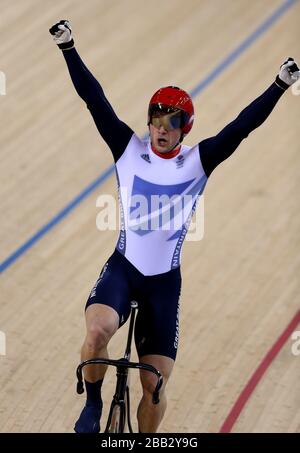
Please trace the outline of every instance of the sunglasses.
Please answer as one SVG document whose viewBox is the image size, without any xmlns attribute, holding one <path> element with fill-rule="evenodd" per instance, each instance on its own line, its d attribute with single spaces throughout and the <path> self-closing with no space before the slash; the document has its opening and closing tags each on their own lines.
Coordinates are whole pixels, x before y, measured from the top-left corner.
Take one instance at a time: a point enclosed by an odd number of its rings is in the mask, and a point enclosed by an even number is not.
<svg viewBox="0 0 300 453">
<path fill-rule="evenodd" d="M 162 111 L 158 111 L 153 113 L 151 117 L 151 123 L 154 127 L 158 129 L 162 126 L 167 131 L 169 131 L 183 127 L 182 126 L 182 114 L 181 110 L 177 110 L 175 111 L 170 113 L 166 113 Z"/>
</svg>

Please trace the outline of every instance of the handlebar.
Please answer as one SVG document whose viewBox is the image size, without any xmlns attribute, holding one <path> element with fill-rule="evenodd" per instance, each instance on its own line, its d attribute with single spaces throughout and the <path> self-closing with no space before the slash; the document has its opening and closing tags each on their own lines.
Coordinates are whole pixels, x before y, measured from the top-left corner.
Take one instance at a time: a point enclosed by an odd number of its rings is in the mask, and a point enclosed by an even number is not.
<svg viewBox="0 0 300 453">
<path fill-rule="evenodd" d="M 163 382 L 163 378 L 160 372 L 156 368 L 151 365 L 143 363 L 135 362 L 131 362 L 123 358 L 118 360 L 95 358 L 96 359 L 91 359 L 81 362 L 77 368 L 76 372 L 77 380 L 77 393 L 80 394 L 84 393 L 82 370 L 85 366 L 89 365 L 98 364 L 103 364 L 113 366 L 117 368 L 127 368 L 140 369 L 145 370 L 151 372 L 156 375 L 157 379 L 157 383 L 152 397 L 153 404 L 158 404 L 160 400 L 159 399 L 159 392 L 162 386 Z"/>
</svg>

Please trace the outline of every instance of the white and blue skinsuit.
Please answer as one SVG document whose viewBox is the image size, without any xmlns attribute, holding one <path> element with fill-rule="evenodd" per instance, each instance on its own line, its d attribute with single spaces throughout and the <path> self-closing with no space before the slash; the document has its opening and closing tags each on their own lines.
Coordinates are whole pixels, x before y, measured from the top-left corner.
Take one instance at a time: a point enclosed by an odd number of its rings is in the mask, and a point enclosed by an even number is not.
<svg viewBox="0 0 300 453">
<path fill-rule="evenodd" d="M 85 102 L 93 118 L 99 132 L 111 150 L 115 162 L 119 191 L 122 226 L 115 250 L 103 268 L 86 304 L 86 308 L 93 303 L 109 305 L 118 312 L 121 326 L 130 314 L 130 300 L 136 300 L 140 303 L 135 330 L 135 340 L 139 357 L 148 354 L 159 354 L 175 359 L 178 345 L 179 319 L 179 300 L 181 285 L 180 263 L 181 249 L 189 221 L 197 199 L 203 192 L 208 178 L 216 166 L 232 154 L 244 138 L 266 120 L 284 91 L 275 82 L 260 96 L 241 112 L 236 119 L 229 124 L 215 136 L 206 139 L 192 147 L 183 145 L 176 156 L 166 159 L 153 152 L 150 142 L 143 141 L 133 132 L 131 128 L 118 118 L 104 94 L 102 87 L 83 63 L 75 48 L 63 52 L 76 91 Z M 156 216 L 161 217 L 161 209 L 151 212 L 151 199 L 154 195 L 171 197 L 189 195 L 191 200 L 189 212 L 181 213 L 182 223 L 170 222 L 170 228 L 162 228 L 162 222 L 158 222 L 161 228 L 152 228 L 151 219 Z M 135 215 L 136 204 L 131 204 L 130 199 L 142 196 L 148 201 L 149 210 L 138 228 L 131 227 L 137 219 Z"/>
</svg>

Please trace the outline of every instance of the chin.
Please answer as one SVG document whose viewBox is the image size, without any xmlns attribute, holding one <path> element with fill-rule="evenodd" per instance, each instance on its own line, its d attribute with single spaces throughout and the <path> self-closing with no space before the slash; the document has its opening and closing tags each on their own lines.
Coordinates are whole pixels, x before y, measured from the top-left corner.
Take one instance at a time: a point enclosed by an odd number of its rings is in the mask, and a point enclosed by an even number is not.
<svg viewBox="0 0 300 453">
<path fill-rule="evenodd" d="M 156 148 L 158 152 L 162 153 L 166 153 L 169 152 L 169 146 L 163 147 L 162 147 L 158 145 Z"/>
</svg>

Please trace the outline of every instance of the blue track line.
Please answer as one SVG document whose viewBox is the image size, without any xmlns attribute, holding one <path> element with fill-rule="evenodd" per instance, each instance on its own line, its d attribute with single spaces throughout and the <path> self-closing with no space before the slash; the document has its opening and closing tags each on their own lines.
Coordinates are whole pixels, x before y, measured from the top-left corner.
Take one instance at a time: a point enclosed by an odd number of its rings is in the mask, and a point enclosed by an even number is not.
<svg viewBox="0 0 300 453">
<path fill-rule="evenodd" d="M 8 268 L 20 257 L 28 250 L 32 247 L 69 214 L 83 201 L 103 183 L 110 177 L 114 170 L 114 164 L 108 168 L 92 182 L 78 195 L 47 223 L 43 226 L 32 236 L 1 263 L 0 264 L 0 274 Z M 296 0 L 287 0 L 280 5 L 266 20 L 238 46 L 199 83 L 190 93 L 193 98 L 199 94 L 219 76 L 242 54 L 261 36 L 291 7 L 298 1 Z"/>
</svg>

